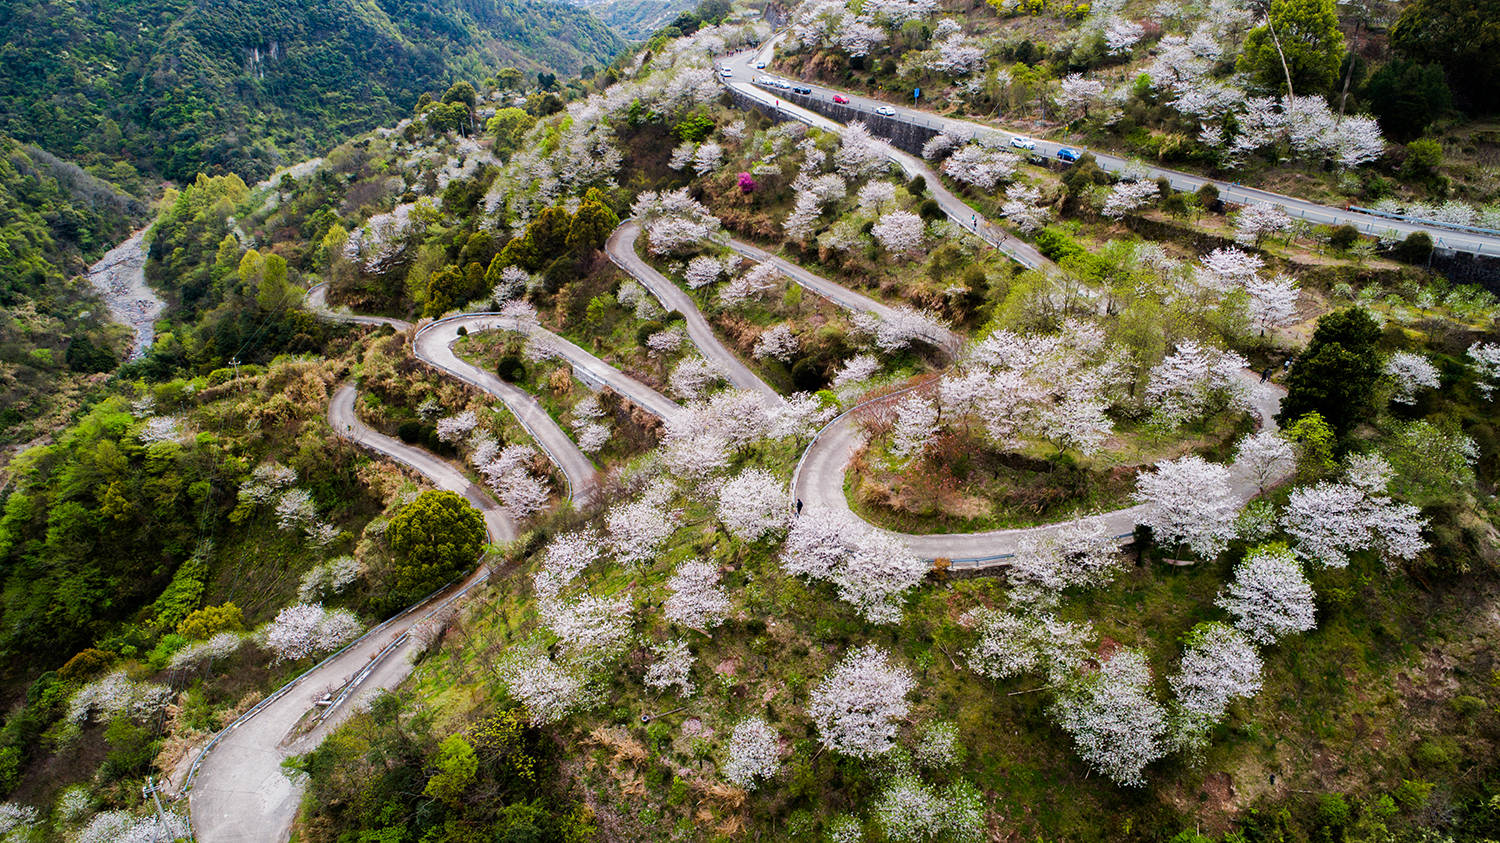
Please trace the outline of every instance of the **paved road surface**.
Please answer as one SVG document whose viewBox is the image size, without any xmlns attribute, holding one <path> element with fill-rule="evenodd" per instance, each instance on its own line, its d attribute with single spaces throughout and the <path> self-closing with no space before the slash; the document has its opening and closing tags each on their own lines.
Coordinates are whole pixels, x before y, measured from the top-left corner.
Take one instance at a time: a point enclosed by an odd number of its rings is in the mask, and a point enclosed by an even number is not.
<svg viewBox="0 0 1500 843">
<path fill-rule="evenodd" d="M 893 317 L 895 309 L 865 295 L 824 278 L 800 266 L 755 246 L 736 239 L 731 239 L 727 242 L 731 249 L 757 262 L 769 262 L 804 288 L 828 300 L 840 308 L 853 312 L 869 312 L 883 319 Z M 964 337 L 947 329 L 942 329 L 940 333 L 928 339 L 943 350 L 955 357 L 964 344 Z"/>
<path fill-rule="evenodd" d="M 343 652 L 299 678 L 270 703 L 227 729 L 203 760 L 189 790 L 190 818 L 200 843 L 272 843 L 287 840 L 303 791 L 282 773 L 283 759 L 312 750 L 363 702 L 401 683 L 411 671 L 411 658 L 421 647 L 416 639 L 406 634 L 415 626 L 451 604 L 489 576 L 482 566 L 462 582 L 385 623 Z M 346 384 L 337 391 L 329 404 L 328 421 L 337 434 L 418 471 L 437 487 L 462 494 L 482 513 L 490 540 L 498 544 L 515 538 L 515 527 L 496 501 L 446 461 L 372 430 L 361 423 L 354 412 L 355 388 Z M 357 686 L 307 734 L 288 740 L 293 729 L 315 707 L 315 701 L 357 679 Z"/>
<path fill-rule="evenodd" d="M 1223 201 L 1241 204 L 1261 202 L 1281 207 L 1292 216 L 1315 224 L 1336 225 L 1349 223 L 1365 234 L 1380 237 L 1392 233 L 1399 238 L 1420 230 L 1429 234 L 1440 249 L 1500 257 L 1500 235 L 1455 231 L 1441 226 L 1385 218 L 1206 177 L 1145 164 L 1098 151 L 1092 151 L 1100 167 L 1109 172 L 1142 171 L 1150 179 L 1166 177 L 1176 191 L 1195 191 L 1205 183 L 1216 185 Z M 850 101 L 848 106 L 868 113 L 874 126 L 881 118 L 873 113 L 877 106 L 891 107 L 896 113 L 894 119 L 967 136 L 995 135 L 1007 144 L 1012 136 L 1032 137 L 1018 130 L 940 115 L 809 82 L 799 83 L 812 89 L 812 98 L 829 102 L 836 92 Z M 770 72 L 754 68 L 757 62 L 768 62 L 781 35 L 754 49 L 723 57 L 719 65 L 729 67 L 734 75 L 723 82 L 769 105 L 780 99 L 782 111 L 817 126 L 804 115 L 813 113 L 788 103 L 782 90 L 758 88 L 751 80 Z M 1054 160 L 1058 150 L 1066 146 L 1084 151 L 1084 147 L 1034 137 L 1037 154 Z M 838 125 L 819 115 L 824 124 Z M 929 187 L 935 184 L 934 178 L 928 177 Z"/>
<path fill-rule="evenodd" d="M 854 516 L 845 494 L 844 477 L 850 459 L 864 441 L 855 412 L 847 412 L 829 423 L 809 446 L 793 477 L 793 490 L 804 505 L 804 512 L 820 509 L 836 510 Z M 927 559 L 948 558 L 954 567 L 971 569 L 1005 565 L 1005 556 L 1013 554 L 1023 537 L 1055 533 L 1071 521 L 1026 528 L 1006 529 L 975 533 L 918 535 L 885 531 L 902 539 L 915 554 Z M 1251 390 L 1253 411 L 1265 428 L 1278 429 L 1274 417 L 1286 392 L 1278 386 L 1260 383 L 1258 374 L 1247 371 L 1239 373 Z M 1102 522 L 1110 536 L 1126 536 L 1132 532 L 1145 507 L 1139 505 L 1077 520 Z M 1238 502 L 1247 502 L 1259 492 L 1256 480 L 1242 466 L 1231 466 L 1231 484 Z M 893 394 L 876 401 L 895 400 Z"/>
<path fill-rule="evenodd" d="M 756 391 L 770 404 L 778 404 L 781 399 L 776 390 L 767 384 L 731 350 L 720 341 L 690 295 L 644 261 L 636 251 L 635 244 L 641 228 L 634 220 L 626 220 L 612 232 L 604 247 L 610 259 L 641 283 L 670 311 L 676 311 L 683 315 L 689 337 L 707 360 L 720 370 L 737 389 Z"/>
<path fill-rule="evenodd" d="M 403 331 L 412 327 L 412 323 L 404 320 L 389 317 L 355 314 L 348 312 L 346 308 L 333 309 L 328 306 L 326 301 L 328 284 L 323 283 L 310 288 L 306 295 L 305 303 L 306 307 L 325 320 L 357 324 L 381 326 L 389 326 L 398 331 Z"/>
</svg>

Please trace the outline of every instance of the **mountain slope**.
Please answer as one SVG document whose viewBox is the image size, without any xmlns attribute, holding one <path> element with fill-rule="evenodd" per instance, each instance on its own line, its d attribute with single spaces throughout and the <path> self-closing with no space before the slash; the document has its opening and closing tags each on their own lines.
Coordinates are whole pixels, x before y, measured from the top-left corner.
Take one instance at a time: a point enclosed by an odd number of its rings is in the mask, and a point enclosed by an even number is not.
<svg viewBox="0 0 1500 843">
<path fill-rule="evenodd" d="M 269 174 L 275 166 L 328 147 L 333 140 L 391 122 L 408 113 L 419 93 L 465 78 L 477 83 L 503 66 L 573 75 L 586 65 L 601 65 L 622 46 L 617 36 L 586 11 L 541 0 L 273 0 L 122 0 L 116 4 L 84 5 L 52 0 L 0 0 L 0 130 L 79 160 L 98 162 L 124 158 L 141 170 L 184 181 L 199 172 L 236 172 L 252 180 Z"/>
</svg>

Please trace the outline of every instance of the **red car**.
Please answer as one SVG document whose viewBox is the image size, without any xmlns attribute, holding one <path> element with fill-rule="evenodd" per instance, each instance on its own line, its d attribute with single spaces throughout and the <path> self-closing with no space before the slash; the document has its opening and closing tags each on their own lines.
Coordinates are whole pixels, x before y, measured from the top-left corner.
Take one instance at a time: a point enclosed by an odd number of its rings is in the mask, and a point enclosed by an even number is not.
<svg viewBox="0 0 1500 843">
<path fill-rule="evenodd" d="M 849 99 L 841 95 L 835 94 L 832 98 L 834 103 L 845 104 L 849 104 Z"/>
</svg>

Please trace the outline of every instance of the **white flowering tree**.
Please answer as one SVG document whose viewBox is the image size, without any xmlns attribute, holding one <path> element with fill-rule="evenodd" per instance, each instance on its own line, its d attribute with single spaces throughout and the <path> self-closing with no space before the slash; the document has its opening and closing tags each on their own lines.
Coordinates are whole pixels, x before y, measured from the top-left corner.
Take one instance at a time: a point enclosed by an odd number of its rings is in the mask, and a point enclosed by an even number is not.
<svg viewBox="0 0 1500 843">
<path fill-rule="evenodd" d="M 335 650 L 362 634 L 363 626 L 353 614 L 346 610 L 327 610 L 319 604 L 300 603 L 283 608 L 264 631 L 264 647 L 274 655 L 273 663 L 299 660 L 310 656 Z"/>
<path fill-rule="evenodd" d="M 684 278 L 691 289 L 699 289 L 717 281 L 724 271 L 724 265 L 722 261 L 712 256 L 700 255 L 689 261 L 684 272 Z"/>
<path fill-rule="evenodd" d="M 841 599 L 851 604 L 868 620 L 874 623 L 888 623 L 900 620 L 902 599 L 930 572 L 930 565 L 911 553 L 899 539 L 841 514 L 810 508 L 794 520 L 780 559 L 783 569 L 791 575 L 832 582 Z"/>
<path fill-rule="evenodd" d="M 772 358 L 784 363 L 788 362 L 796 355 L 800 348 L 797 338 L 788 324 L 782 323 L 763 331 L 754 344 L 752 355 L 757 358 Z"/>
<path fill-rule="evenodd" d="M 1244 436 L 1238 444 L 1233 465 L 1255 480 L 1260 491 L 1264 492 L 1268 485 L 1290 474 L 1296 468 L 1296 449 L 1278 430 L 1264 429 L 1255 433 Z"/>
<path fill-rule="evenodd" d="M 1090 104 L 1103 97 L 1105 90 L 1104 84 L 1097 80 L 1089 79 L 1078 73 L 1072 73 L 1060 80 L 1056 101 L 1058 106 L 1065 114 L 1072 115 L 1080 113 L 1087 117 Z"/>
<path fill-rule="evenodd" d="M 691 675 L 697 659 L 684 639 L 674 639 L 651 647 L 655 659 L 648 668 L 644 678 L 645 684 L 649 687 L 660 690 L 676 688 L 678 696 L 684 698 L 692 695 L 696 688 Z"/>
<path fill-rule="evenodd" d="M 586 569 L 602 556 L 601 540 L 596 532 L 576 531 L 558 535 L 554 537 L 543 554 L 541 568 L 532 574 L 534 591 L 541 600 L 553 600 Z"/>
<path fill-rule="evenodd" d="M 532 724 L 545 725 L 560 721 L 572 713 L 589 707 L 594 703 L 596 694 L 582 674 L 576 669 L 556 661 L 544 653 L 518 653 L 510 656 L 499 668 L 498 673 L 501 682 L 510 696 L 523 704 Z"/>
<path fill-rule="evenodd" d="M 1242 409 L 1248 405 L 1248 387 L 1239 375 L 1249 362 L 1235 352 L 1204 346 L 1193 340 L 1184 340 L 1167 356 L 1150 371 L 1145 393 L 1154 423 L 1168 429 L 1173 429 L 1224 408 Z"/>
<path fill-rule="evenodd" d="M 1223 718 L 1229 704 L 1235 699 L 1252 697 L 1260 690 L 1262 662 L 1253 642 L 1240 630 L 1224 623 L 1205 623 L 1197 626 L 1189 633 L 1178 672 L 1167 679 L 1172 696 L 1173 743 L 1190 748 L 1201 747 L 1206 741 L 1208 731 Z"/>
<path fill-rule="evenodd" d="M 1102 522 L 1095 519 L 1076 519 L 1048 532 L 1027 534 L 1019 543 L 1007 571 L 1008 580 L 1014 585 L 1014 598 L 1029 603 L 1049 604 L 1056 601 L 1065 589 L 1075 587 L 1097 587 L 1108 583 L 1119 570 L 1124 561 L 1117 544 L 1109 535 Z"/>
<path fill-rule="evenodd" d="M 1197 274 L 1199 283 L 1207 288 L 1221 292 L 1247 285 L 1256 279 L 1264 264 L 1264 260 L 1258 256 L 1233 247 L 1224 247 L 1212 251 L 1201 258 L 1201 269 Z"/>
<path fill-rule="evenodd" d="M 892 433 L 891 452 L 903 465 L 924 454 L 940 427 L 938 406 L 930 399 L 913 393 L 902 400 L 896 407 L 896 417 Z"/>
<path fill-rule="evenodd" d="M 957 148 L 940 166 L 942 173 L 962 183 L 971 185 L 986 192 L 993 191 L 1000 182 L 1008 181 L 1013 177 L 1020 162 L 1018 156 L 1002 148 L 980 143 L 969 143 Z"/>
<path fill-rule="evenodd" d="M 875 214 L 894 202 L 896 193 L 896 185 L 888 181 L 876 180 L 871 180 L 861 187 L 857 195 L 858 207 L 862 213 Z"/>
<path fill-rule="evenodd" d="M 1011 185 L 1006 191 L 1006 199 L 1001 208 L 1002 215 L 1013 222 L 1023 232 L 1034 232 L 1046 224 L 1050 215 L 1050 210 L 1040 204 L 1040 192 L 1038 188 L 1025 184 L 1017 183 Z"/>
<path fill-rule="evenodd" d="M 834 157 L 835 169 L 847 179 L 853 180 L 877 174 L 888 165 L 890 150 L 886 144 L 873 137 L 863 122 L 855 121 L 845 125 L 839 132 L 839 147 Z"/>
<path fill-rule="evenodd" d="M 900 257 L 914 255 L 922 249 L 925 226 L 920 216 L 908 211 L 896 210 L 885 214 L 872 226 L 871 233 L 885 250 L 892 255 Z"/>
<path fill-rule="evenodd" d="M 1256 644 L 1270 644 L 1287 635 L 1311 630 L 1316 627 L 1314 595 L 1301 564 L 1294 553 L 1280 543 L 1253 548 L 1235 568 L 1233 581 L 1217 596 L 1215 603 L 1233 616 L 1233 625 Z"/>
<path fill-rule="evenodd" d="M 677 527 L 678 513 L 668 508 L 660 495 L 646 494 L 636 500 L 617 504 L 606 515 L 606 533 L 608 543 L 617 561 L 624 565 L 638 564 L 652 560 Z"/>
<path fill-rule="evenodd" d="M 743 541 L 755 541 L 765 536 L 778 533 L 786 529 L 788 497 L 785 484 L 768 471 L 757 468 L 748 468 L 724 483 L 718 494 L 717 517 L 731 534 Z"/>
<path fill-rule="evenodd" d="M 776 775 L 780 767 L 780 748 L 777 734 L 762 717 L 754 716 L 740 721 L 734 728 L 730 737 L 727 759 L 722 769 L 725 779 L 734 785 L 748 790 L 754 788 L 759 780 L 768 780 Z"/>
<path fill-rule="evenodd" d="M 1098 670 L 1081 675 L 1060 692 L 1053 706 L 1053 712 L 1060 726 L 1072 736 L 1080 755 L 1087 764 L 1121 785 L 1139 788 L 1145 783 L 1143 772 L 1146 765 L 1165 755 L 1166 711 L 1151 693 L 1151 674 L 1144 654 L 1132 649 L 1120 649 L 1101 663 Z"/>
<path fill-rule="evenodd" d="M 964 654 L 968 664 L 977 674 L 991 679 L 1002 680 L 1037 671 L 1044 673 L 1053 684 L 1059 683 L 1079 667 L 1089 653 L 1087 642 L 1095 635 L 1091 625 L 1070 623 L 1043 612 L 1016 613 L 984 607 L 969 610 L 961 620 L 976 632 L 975 644 Z"/>
<path fill-rule="evenodd" d="M 645 229 L 649 252 L 654 255 L 681 254 L 695 250 L 720 229 L 720 221 L 689 195 L 686 187 L 676 191 L 659 193 L 652 191 L 641 193 L 632 205 L 632 214 Z"/>
<path fill-rule="evenodd" d="M 1248 245 L 1258 245 L 1267 237 L 1283 235 L 1291 230 L 1293 224 L 1291 218 L 1283 208 L 1263 202 L 1255 202 L 1246 206 L 1236 215 L 1235 224 L 1238 242 Z"/>
<path fill-rule="evenodd" d="M 781 289 L 786 277 L 770 261 L 756 265 L 744 273 L 733 278 L 719 289 L 719 301 L 726 306 L 734 306 L 752 299 L 762 299 L 772 292 Z"/>
<path fill-rule="evenodd" d="M 1184 545 L 1204 558 L 1215 557 L 1224 550 L 1234 535 L 1235 514 L 1238 508 L 1230 486 L 1230 474 L 1227 468 L 1190 454 L 1180 458 L 1157 463 L 1154 471 L 1143 473 L 1137 478 L 1136 499 L 1147 507 L 1139 522 L 1152 528 L 1157 541 L 1170 545 Z"/>
<path fill-rule="evenodd" d="M 1357 484 L 1322 481 L 1312 486 L 1297 489 L 1292 492 L 1283 516 L 1283 527 L 1295 542 L 1298 554 L 1325 567 L 1342 568 L 1349 564 L 1348 554 L 1371 549 L 1378 550 L 1387 563 L 1413 559 L 1429 546 L 1420 534 L 1427 522 L 1417 507 L 1397 501 Z"/>
<path fill-rule="evenodd" d="M 1494 395 L 1496 383 L 1500 381 L 1500 344 L 1485 342 L 1476 342 L 1469 347 L 1466 353 L 1475 372 L 1475 381 L 1476 387 L 1484 398 L 1488 399 Z"/>
<path fill-rule="evenodd" d="M 1267 279 L 1256 277 L 1247 280 L 1244 287 L 1249 298 L 1249 316 L 1253 324 L 1259 327 L 1262 335 L 1270 328 L 1288 325 L 1294 320 L 1299 294 L 1298 282 L 1290 276 L 1279 274 Z"/>
<path fill-rule="evenodd" d="M 1145 206 L 1156 199 L 1159 194 L 1159 187 L 1155 182 L 1144 180 L 1122 181 L 1116 184 L 1106 198 L 1101 210 L 1103 215 L 1112 219 L 1119 219 Z"/>
<path fill-rule="evenodd" d="M 546 625 L 558 639 L 569 656 L 576 663 L 591 666 L 601 664 L 620 650 L 628 639 L 631 623 L 631 606 L 628 595 L 621 594 L 606 598 L 591 594 L 584 594 L 568 600 L 554 600 L 543 605 L 543 618 Z"/>
<path fill-rule="evenodd" d="M 82 723 L 92 714 L 97 722 L 107 722 L 120 716 L 128 716 L 138 720 L 145 720 L 160 713 L 171 700 L 173 695 L 171 688 L 161 684 L 131 680 L 123 670 L 117 670 L 87 684 L 74 693 L 69 702 L 67 719 L 73 723 Z"/>
<path fill-rule="evenodd" d="M 671 593 L 664 602 L 663 613 L 668 620 L 682 627 L 706 633 L 723 622 L 728 612 L 729 597 L 719 582 L 719 571 L 714 567 L 697 559 L 682 562 L 666 585 Z"/>
<path fill-rule="evenodd" d="M 1423 354 L 1399 351 L 1393 353 L 1386 362 L 1383 372 L 1395 388 L 1391 400 L 1397 403 L 1408 405 L 1415 405 L 1420 389 L 1436 389 L 1440 385 L 1439 372 Z"/>
<path fill-rule="evenodd" d="M 893 747 L 899 721 L 910 711 L 907 697 L 916 687 L 911 671 L 894 663 L 886 652 L 875 645 L 867 645 L 848 653 L 811 692 L 807 710 L 818 731 L 821 742 L 831 750 L 858 758 L 869 759 L 883 754 Z"/>
</svg>

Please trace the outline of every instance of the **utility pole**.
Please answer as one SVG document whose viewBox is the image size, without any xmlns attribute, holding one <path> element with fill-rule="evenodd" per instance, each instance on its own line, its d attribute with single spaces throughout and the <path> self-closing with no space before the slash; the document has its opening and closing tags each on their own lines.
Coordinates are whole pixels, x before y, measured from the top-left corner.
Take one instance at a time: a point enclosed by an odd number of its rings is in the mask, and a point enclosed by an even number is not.
<svg viewBox="0 0 1500 843">
<path fill-rule="evenodd" d="M 170 825 L 167 820 L 165 811 L 159 796 L 159 789 L 154 783 L 154 777 L 148 776 L 147 782 L 143 789 L 143 798 L 149 795 L 153 800 L 160 823 L 162 835 L 170 835 Z M 160 838 L 163 843 L 171 843 L 172 838 L 169 836 Z M 191 841 L 191 831 L 189 831 L 189 838 Z"/>
</svg>

